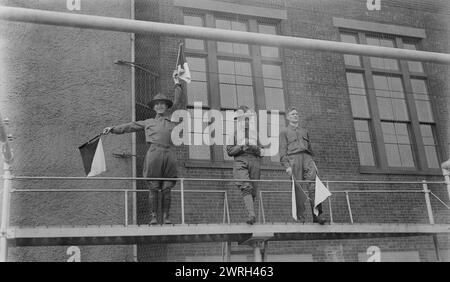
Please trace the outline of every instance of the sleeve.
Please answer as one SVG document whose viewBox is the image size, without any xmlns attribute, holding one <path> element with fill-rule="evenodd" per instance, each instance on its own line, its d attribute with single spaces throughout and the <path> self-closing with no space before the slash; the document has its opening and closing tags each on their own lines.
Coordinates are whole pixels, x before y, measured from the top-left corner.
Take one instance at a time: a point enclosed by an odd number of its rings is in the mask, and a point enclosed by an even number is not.
<svg viewBox="0 0 450 282">
<path fill-rule="evenodd" d="M 279 151 L 280 161 L 285 168 L 291 167 L 290 166 L 289 159 L 287 155 L 287 139 L 286 130 L 281 130 L 279 136 Z"/>
<path fill-rule="evenodd" d="M 237 137 L 233 136 L 233 140 L 230 139 L 228 143 L 229 144 L 234 144 L 232 145 L 227 145 L 226 148 L 227 154 L 232 157 L 237 155 L 242 152 L 243 152 L 242 147 L 241 145 L 235 145 L 236 143 L 236 138 Z"/>
<path fill-rule="evenodd" d="M 177 83 L 176 85 L 175 83 L 174 94 L 174 98 L 172 107 L 169 109 L 170 113 L 171 114 L 177 110 L 181 109 L 185 109 L 187 104 L 186 98 L 181 83 Z"/>
<path fill-rule="evenodd" d="M 309 152 L 311 155 L 311 156 L 315 156 L 314 155 L 311 144 L 311 140 L 309 136 L 309 134 L 307 131 L 306 135 L 308 139 L 308 148 L 307 148 Z"/>
<path fill-rule="evenodd" d="M 121 134 L 134 132 L 141 131 L 145 129 L 145 121 L 134 121 L 136 122 L 132 122 L 119 125 L 113 127 L 112 126 L 111 133 L 116 134 Z"/>
</svg>

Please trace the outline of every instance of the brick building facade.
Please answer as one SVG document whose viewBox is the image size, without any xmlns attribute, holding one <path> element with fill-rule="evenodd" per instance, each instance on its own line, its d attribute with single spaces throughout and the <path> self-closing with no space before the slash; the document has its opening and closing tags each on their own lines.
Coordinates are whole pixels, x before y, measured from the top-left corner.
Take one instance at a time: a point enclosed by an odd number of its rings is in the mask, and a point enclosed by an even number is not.
<svg viewBox="0 0 450 282">
<path fill-rule="evenodd" d="M 83 176 L 82 164 L 78 155 L 77 147 L 106 126 L 145 118 L 151 113 L 145 105 L 156 92 L 171 93 L 172 83 L 170 76 L 175 66 L 179 43 L 185 42 L 187 59 L 193 72 L 193 82 L 186 88 L 190 109 L 194 101 L 202 101 L 205 109 L 230 110 L 245 102 L 258 110 L 280 110 L 282 114 L 289 105 L 299 109 L 302 126 L 308 127 L 321 179 L 333 181 L 443 181 L 439 164 L 450 157 L 448 66 L 444 65 L 344 55 L 336 53 L 145 35 L 16 23 L 1 23 L 2 44 L 1 112 L 11 120 L 10 131 L 16 137 L 13 142 L 16 159 L 13 169 L 15 175 Z M 284 0 L 262 1 L 191 1 L 169 0 L 101 1 L 81 1 L 81 11 L 67 11 L 64 1 L 2 1 L 5 5 L 77 13 L 246 31 L 446 53 L 450 52 L 448 33 L 450 8 L 444 1 L 381 1 L 381 10 L 368 10 L 365 1 L 294 1 Z M 122 224 L 124 215 L 122 193 L 70 193 L 13 194 L 12 225 L 26 226 L 47 225 Z M 383 260 L 407 260 L 436 261 L 433 240 L 429 235 L 378 239 L 320 240 L 269 242 L 265 252 L 266 260 L 321 261 L 366 261 L 369 246 L 380 248 Z M 428 218 L 423 193 L 349 193 L 355 223 L 428 223 Z M 245 215 L 241 195 L 232 182 L 202 181 L 187 182 L 185 203 L 186 223 L 224 223 L 224 195 L 222 191 L 227 191 L 231 223 L 244 222 Z M 232 179 L 232 161 L 224 154 L 221 146 L 182 147 L 177 150 L 180 161 L 180 177 Z M 146 148 L 143 135 L 136 134 L 136 140 L 130 134 L 103 138 L 108 169 L 104 176 L 141 176 L 143 158 Z M 222 259 L 223 244 L 219 243 L 137 245 L 135 252 L 138 261 L 213 261 Z M 323 207 L 329 219 L 331 202 L 333 223 L 351 223 L 343 190 L 422 189 L 422 184 L 365 184 L 336 182 L 328 184 L 333 196 Z M 290 222 L 290 188 L 288 183 L 259 184 L 266 222 Z M 131 181 L 72 182 L 74 181 L 16 181 L 13 188 L 133 188 Z M 133 248 L 128 246 L 81 246 L 82 260 L 132 260 Z M 10 255 L 13 260 L 64 260 L 67 256 L 65 247 L 26 247 L 12 249 Z M 262 179 L 287 179 L 284 170 L 275 158 L 266 158 L 263 165 Z M 138 224 L 148 224 L 147 193 L 137 193 L 135 215 Z M 251 248 L 232 243 L 230 260 L 251 261 L 253 256 Z M 436 223 L 449 223 L 449 211 L 433 197 L 432 205 Z M 180 198 L 178 186 L 173 193 L 172 214 L 175 223 L 181 223 Z M 445 202 L 449 200 L 444 184 L 429 184 L 430 190 Z M 448 259 L 448 237 L 438 237 L 443 258 Z M 133 70 L 125 64 L 115 64 L 116 60 L 135 61 L 140 67 Z M 116 158 L 123 153 L 137 156 L 128 158 Z M 137 189 L 145 189 L 143 183 L 137 182 Z M 258 204 L 259 216 L 263 207 Z"/>
</svg>

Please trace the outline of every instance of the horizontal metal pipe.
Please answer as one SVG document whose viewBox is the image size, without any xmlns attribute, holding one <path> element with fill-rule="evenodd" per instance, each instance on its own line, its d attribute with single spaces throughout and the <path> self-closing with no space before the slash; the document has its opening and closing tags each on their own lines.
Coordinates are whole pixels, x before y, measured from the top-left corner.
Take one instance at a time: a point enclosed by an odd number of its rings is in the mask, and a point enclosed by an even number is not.
<svg viewBox="0 0 450 282">
<path fill-rule="evenodd" d="M 423 193 L 423 190 L 333 190 L 333 193 Z M 271 190 L 267 190 L 265 191 L 261 191 L 261 193 L 291 193 L 291 190 L 281 191 Z"/>
<path fill-rule="evenodd" d="M 156 34 L 201 39 L 227 41 L 252 44 L 304 49 L 322 51 L 329 51 L 341 53 L 402 59 L 446 64 L 450 64 L 450 54 L 374 46 L 314 39 L 256 33 L 226 30 L 164 23 L 98 16 L 74 14 L 50 11 L 20 8 L 0 6 L 0 20 L 23 22 L 71 27 L 112 31 L 147 34 Z"/>
</svg>

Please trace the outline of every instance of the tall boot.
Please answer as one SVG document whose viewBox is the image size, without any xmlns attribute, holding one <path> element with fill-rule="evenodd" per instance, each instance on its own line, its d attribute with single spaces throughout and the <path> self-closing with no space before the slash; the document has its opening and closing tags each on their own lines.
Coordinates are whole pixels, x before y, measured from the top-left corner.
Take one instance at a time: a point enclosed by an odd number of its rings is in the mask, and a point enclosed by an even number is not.
<svg viewBox="0 0 450 282">
<path fill-rule="evenodd" d="M 167 190 L 163 190 L 163 212 L 163 224 L 171 224 L 170 218 L 169 216 L 171 201 L 171 193 L 170 189 L 165 189 Z"/>
<path fill-rule="evenodd" d="M 324 225 L 327 221 L 322 215 L 322 204 L 319 204 L 317 207 L 318 211 L 318 215 L 316 216 L 314 213 L 314 201 L 312 200 L 310 200 L 311 209 L 312 211 L 313 223 L 319 223 L 320 225 Z"/>
<path fill-rule="evenodd" d="M 159 209 L 158 206 L 158 191 L 151 191 L 149 197 L 150 198 L 152 198 L 148 201 L 152 203 L 150 207 L 151 211 L 150 225 L 155 225 L 158 223 L 157 218 L 157 214 Z"/>
<path fill-rule="evenodd" d="M 251 225 L 255 223 L 256 222 L 256 218 L 254 208 L 254 204 L 252 195 L 248 194 L 250 195 L 246 195 L 243 197 L 244 203 L 248 213 L 248 218 L 246 222 L 246 223 Z"/>
</svg>

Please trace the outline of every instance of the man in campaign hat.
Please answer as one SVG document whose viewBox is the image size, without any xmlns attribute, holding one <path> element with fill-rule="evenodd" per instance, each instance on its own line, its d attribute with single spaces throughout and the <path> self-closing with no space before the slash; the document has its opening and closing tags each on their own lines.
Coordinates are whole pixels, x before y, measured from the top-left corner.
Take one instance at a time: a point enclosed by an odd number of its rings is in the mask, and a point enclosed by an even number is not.
<svg viewBox="0 0 450 282">
<path fill-rule="evenodd" d="M 111 133 L 116 134 L 121 134 L 141 131 L 145 131 L 146 142 L 151 144 L 146 154 L 143 167 L 143 177 L 152 178 L 177 178 L 177 161 L 174 150 L 174 145 L 171 139 L 171 135 L 172 129 L 178 124 L 171 121 L 171 117 L 172 113 L 179 109 L 186 107 L 186 97 L 184 97 L 182 86 L 178 78 L 178 72 L 174 70 L 173 79 L 175 84 L 174 95 L 174 103 L 165 94 L 157 93 L 149 103 L 148 106 L 156 112 L 156 116 L 150 119 L 132 122 L 105 128 L 103 132 L 105 134 Z M 150 221 L 151 225 L 158 223 L 158 216 L 159 208 L 158 193 L 162 193 L 162 200 L 163 224 L 171 224 L 169 215 L 171 200 L 171 190 L 177 182 L 173 180 L 156 180 L 154 181 L 146 181 L 149 191 L 149 204 L 152 210 Z"/>
</svg>

